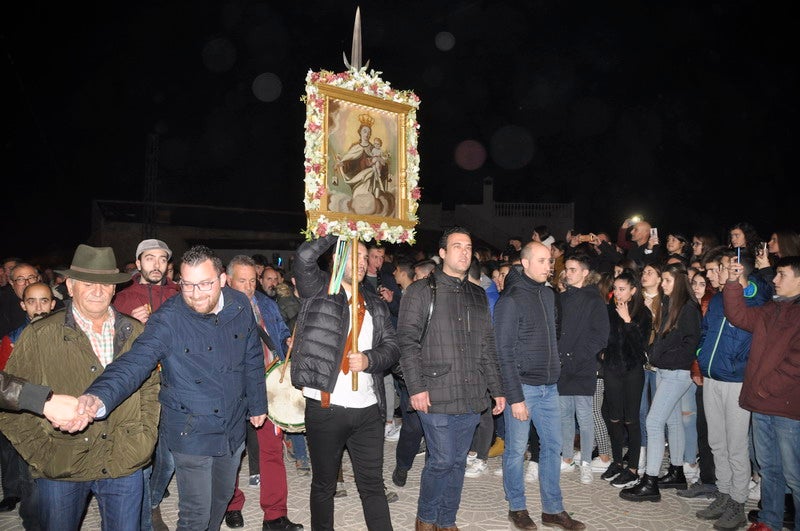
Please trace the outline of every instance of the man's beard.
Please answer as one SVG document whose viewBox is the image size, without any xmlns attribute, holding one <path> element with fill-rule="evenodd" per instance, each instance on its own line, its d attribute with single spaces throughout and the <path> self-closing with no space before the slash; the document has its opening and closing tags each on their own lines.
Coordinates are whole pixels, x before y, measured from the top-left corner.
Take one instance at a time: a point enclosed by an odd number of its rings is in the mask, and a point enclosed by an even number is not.
<svg viewBox="0 0 800 531">
<path fill-rule="evenodd" d="M 152 270 L 147 273 L 148 274 L 142 273 L 142 278 L 144 278 L 147 283 L 157 285 L 155 284 L 159 284 L 164 280 L 165 276 L 164 274 L 157 270 Z M 150 276 L 155 272 L 161 273 L 161 274 L 160 278 L 156 279 L 151 279 Z"/>
<path fill-rule="evenodd" d="M 276 287 L 265 287 L 264 290 L 265 294 L 271 298 L 275 298 L 277 294 L 277 292 Z"/>
</svg>

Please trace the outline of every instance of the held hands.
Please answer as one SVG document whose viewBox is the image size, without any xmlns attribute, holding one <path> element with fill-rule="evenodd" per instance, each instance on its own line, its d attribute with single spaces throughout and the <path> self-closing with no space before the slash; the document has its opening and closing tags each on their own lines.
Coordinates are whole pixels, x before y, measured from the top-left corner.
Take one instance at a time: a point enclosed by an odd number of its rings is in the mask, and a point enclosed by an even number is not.
<svg viewBox="0 0 800 531">
<path fill-rule="evenodd" d="M 51 423 L 56 428 L 67 425 L 73 421 L 77 415 L 78 399 L 68 395 L 56 395 L 54 394 L 51 399 L 44 403 L 43 414 Z"/>
<path fill-rule="evenodd" d="M 261 415 L 255 416 L 251 416 L 249 419 L 253 427 L 257 428 L 261 427 L 264 423 L 267 417 L 266 413 Z"/>
<path fill-rule="evenodd" d="M 90 395 L 84 395 L 78 398 L 67 395 L 53 395 L 51 399 L 44 404 L 43 413 L 45 417 L 49 420 L 54 427 L 68 433 L 75 433 L 83 430 L 93 421 L 97 411 L 102 404 L 98 398 Z"/>
</svg>

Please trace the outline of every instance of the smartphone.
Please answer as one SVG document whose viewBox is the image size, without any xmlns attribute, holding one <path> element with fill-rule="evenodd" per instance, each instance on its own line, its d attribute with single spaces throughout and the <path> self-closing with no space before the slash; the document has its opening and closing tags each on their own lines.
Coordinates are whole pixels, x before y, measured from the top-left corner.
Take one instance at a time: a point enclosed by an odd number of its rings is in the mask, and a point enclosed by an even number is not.
<svg viewBox="0 0 800 531">
<path fill-rule="evenodd" d="M 768 255 L 768 251 L 767 246 L 768 248 L 768 243 L 766 242 L 762 242 L 762 253 L 765 257 L 766 256 Z"/>
<path fill-rule="evenodd" d="M 591 236 L 589 235 L 580 235 L 579 237 L 579 241 L 582 242 L 591 242 Z"/>
<path fill-rule="evenodd" d="M 651 238 L 655 238 L 658 239 L 658 229 L 654 227 L 653 226 L 650 230 L 650 234 Z"/>
</svg>

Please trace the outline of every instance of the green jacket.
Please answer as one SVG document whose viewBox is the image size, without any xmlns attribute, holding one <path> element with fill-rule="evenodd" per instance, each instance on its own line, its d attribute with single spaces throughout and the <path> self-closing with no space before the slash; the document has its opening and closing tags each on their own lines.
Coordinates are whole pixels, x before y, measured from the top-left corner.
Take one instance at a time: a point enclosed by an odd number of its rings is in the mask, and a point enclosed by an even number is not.
<svg viewBox="0 0 800 531">
<path fill-rule="evenodd" d="M 79 481 L 125 477 L 148 464 L 156 442 L 160 410 L 158 401 L 159 381 L 158 371 L 154 371 L 144 384 L 108 416 L 91 424 L 82 433 L 70 434 L 56 430 L 46 419 L 27 413 L 0 413 L 0 428 L 30 466 L 33 477 Z M 69 303 L 66 308 L 31 324 L 24 330 L 11 355 L 6 369 L 17 376 L 51 387 L 55 393 L 79 396 L 104 370 L 92 348 L 89 339 L 77 325 Z M 128 351 L 143 328 L 139 322 L 115 311 L 114 359 Z"/>
</svg>

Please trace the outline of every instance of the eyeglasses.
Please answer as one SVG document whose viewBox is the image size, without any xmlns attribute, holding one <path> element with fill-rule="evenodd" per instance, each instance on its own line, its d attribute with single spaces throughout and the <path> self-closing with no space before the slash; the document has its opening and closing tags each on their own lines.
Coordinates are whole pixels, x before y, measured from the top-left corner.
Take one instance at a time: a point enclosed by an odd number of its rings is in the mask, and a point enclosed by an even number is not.
<svg viewBox="0 0 800 531">
<path fill-rule="evenodd" d="M 192 293 L 196 287 L 200 291 L 211 291 L 213 284 L 218 280 L 212 280 L 208 281 L 204 281 L 197 283 L 190 283 L 182 281 L 179 282 L 182 291 L 188 293 Z"/>
<path fill-rule="evenodd" d="M 19 277 L 11 280 L 17 285 L 21 285 L 33 283 L 38 281 L 39 277 L 34 275 L 26 277 Z"/>
</svg>

